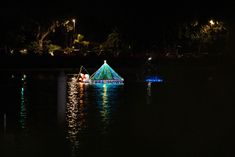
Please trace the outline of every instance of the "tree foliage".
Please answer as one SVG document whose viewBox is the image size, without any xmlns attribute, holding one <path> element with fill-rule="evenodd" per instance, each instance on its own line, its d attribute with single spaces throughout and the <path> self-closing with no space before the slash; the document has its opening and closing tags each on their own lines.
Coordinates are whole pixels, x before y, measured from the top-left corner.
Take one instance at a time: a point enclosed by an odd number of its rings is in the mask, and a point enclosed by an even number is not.
<svg viewBox="0 0 235 157">
<path fill-rule="evenodd" d="M 101 44 L 101 48 L 106 52 L 113 54 L 114 56 L 118 56 L 120 52 L 121 48 L 121 35 L 117 29 L 114 29 L 107 37 L 107 39 Z"/>
<path fill-rule="evenodd" d="M 30 48 L 36 53 L 41 54 L 46 51 L 48 50 L 48 44 L 52 43 L 51 42 L 47 37 L 52 33 L 56 31 L 56 29 L 61 28 L 63 28 L 68 32 L 72 31 L 75 28 L 70 20 L 56 20 L 51 22 L 46 26 L 46 25 L 37 24 L 37 29 L 35 37 L 35 41 L 32 42 Z"/>
<path fill-rule="evenodd" d="M 185 26 L 185 37 L 191 41 L 192 42 L 196 43 L 198 46 L 198 52 L 200 52 L 202 47 L 203 46 L 208 48 L 210 46 L 218 47 L 219 46 L 214 44 L 218 42 L 216 41 L 221 41 L 220 44 L 224 44 L 224 43 L 226 39 L 227 32 L 227 28 L 225 26 L 223 22 L 219 21 L 210 20 L 205 23 L 199 23 L 199 21 L 195 21 Z M 222 42 L 223 40 L 224 42 Z"/>
</svg>

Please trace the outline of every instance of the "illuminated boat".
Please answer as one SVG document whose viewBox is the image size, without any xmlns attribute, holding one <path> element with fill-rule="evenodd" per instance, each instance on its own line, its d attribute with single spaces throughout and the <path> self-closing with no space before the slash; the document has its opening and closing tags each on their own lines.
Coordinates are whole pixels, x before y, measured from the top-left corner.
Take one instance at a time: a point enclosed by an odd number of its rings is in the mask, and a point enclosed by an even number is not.
<svg viewBox="0 0 235 157">
<path fill-rule="evenodd" d="M 94 73 L 91 75 L 90 80 L 91 83 L 105 83 L 118 84 L 122 84 L 124 81 L 124 79 L 120 76 L 107 64 L 106 60 L 104 60 L 104 64 Z"/>
<path fill-rule="evenodd" d="M 81 65 L 80 70 L 78 76 L 78 81 L 81 83 L 90 83 L 90 76 L 87 70 L 82 66 Z"/>
<path fill-rule="evenodd" d="M 163 79 L 158 76 L 154 75 L 152 76 L 148 76 L 145 78 L 145 82 L 155 83 L 154 82 L 156 83 L 159 82 L 163 82 Z"/>
<path fill-rule="evenodd" d="M 145 65 L 144 77 L 143 77 L 145 82 L 152 83 L 158 83 L 163 82 L 163 80 L 158 74 L 157 69 L 156 71 L 156 66 L 151 63 L 152 57 L 149 57 Z"/>
</svg>

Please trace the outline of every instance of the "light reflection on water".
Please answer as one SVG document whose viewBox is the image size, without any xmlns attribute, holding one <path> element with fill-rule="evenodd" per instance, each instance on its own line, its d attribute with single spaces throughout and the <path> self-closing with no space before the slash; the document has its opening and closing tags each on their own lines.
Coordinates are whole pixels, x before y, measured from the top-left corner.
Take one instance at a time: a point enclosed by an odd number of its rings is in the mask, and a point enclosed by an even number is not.
<svg viewBox="0 0 235 157">
<path fill-rule="evenodd" d="M 28 117 L 27 110 L 27 84 L 26 75 L 22 75 L 21 80 L 21 95 L 20 99 L 21 97 L 20 101 L 21 99 L 20 108 L 20 115 L 19 119 L 20 129 L 24 132 L 22 133 L 26 133 L 28 127 L 27 126 L 27 115 Z"/>
<path fill-rule="evenodd" d="M 117 109 L 116 100 L 118 97 L 118 89 L 122 87 L 124 85 L 112 84 L 97 84 L 93 86 L 95 86 L 96 94 L 96 100 L 95 100 L 98 106 L 97 106 L 99 110 L 101 119 L 101 133 L 104 134 L 108 133 L 110 126 L 111 125 L 114 118 L 114 114 L 116 109 Z"/>
<path fill-rule="evenodd" d="M 84 112 L 86 103 L 87 92 L 86 91 L 86 85 L 84 84 L 79 83 L 77 77 L 75 76 L 68 78 L 67 85 L 68 89 L 67 90 L 67 111 L 66 115 L 67 129 L 67 138 L 69 141 L 72 147 L 72 156 L 76 155 L 78 153 L 80 142 L 79 136 L 80 136 L 82 131 L 87 127 L 86 117 L 86 113 Z"/>
<path fill-rule="evenodd" d="M 213 80 L 208 80 L 209 72 L 200 71 L 200 81 L 198 81 L 198 75 L 190 72 L 191 76 L 186 73 L 181 76 L 171 76 L 173 81 L 159 86 L 155 83 L 148 84 L 144 83 L 125 83 L 125 90 L 120 90 L 119 86 L 99 85 L 83 85 L 78 83 L 75 78 L 69 76 L 68 79 L 60 79 L 61 86 L 56 85 L 56 77 L 52 79 L 47 78 L 47 73 L 43 80 L 38 78 L 33 74 L 28 73 L 27 78 L 21 81 L 23 75 L 16 73 L 14 78 L 4 78 L 0 83 L 2 95 L 2 99 L 1 112 L 6 113 L 7 123 L 7 135 L 9 141 L 0 141 L 1 149 L 1 156 L 10 153 L 10 156 L 70 156 L 71 150 L 66 143 L 69 142 L 73 152 L 74 156 L 95 156 L 97 154 L 107 156 L 122 156 L 124 153 L 130 156 L 143 155 L 148 156 L 153 152 L 155 156 L 177 156 L 186 149 L 189 150 L 189 156 L 202 151 L 206 151 L 209 155 L 213 155 L 219 152 L 221 157 L 227 154 L 232 154 L 233 150 L 230 145 L 234 140 L 233 129 L 234 131 L 234 101 L 233 97 L 234 93 L 233 82 L 233 77 L 214 74 Z M 60 105 L 61 109 L 59 113 L 64 114 L 66 109 L 66 118 L 62 116 L 66 121 L 62 124 L 66 126 L 66 140 L 64 134 L 60 135 L 60 130 L 55 126 L 56 120 L 56 98 L 55 93 L 56 86 L 60 87 L 58 96 L 64 96 Z M 27 128 L 31 130 L 26 139 L 22 134 Z M 225 138 L 223 133 L 228 133 Z M 146 106 L 146 97 L 148 104 L 151 104 Z M 213 145 L 209 144 L 212 139 Z M 0 123 L 2 128 L 4 123 Z M 64 155 L 61 150 L 65 150 Z M 49 88 L 40 88 L 45 86 Z"/>
<path fill-rule="evenodd" d="M 77 75 L 68 75 L 67 86 L 67 95 L 66 118 L 66 126 L 67 138 L 71 145 L 72 156 L 78 155 L 83 149 L 86 144 L 90 144 L 94 142 L 92 139 L 84 142 L 82 139 L 89 134 L 95 132 L 96 136 L 105 135 L 108 133 L 115 118 L 115 112 L 117 109 L 117 100 L 120 100 L 119 95 L 121 91 L 118 90 L 124 85 L 99 84 L 90 85 L 81 83 L 79 83 Z M 95 111 L 91 114 L 97 115 L 95 119 L 88 118 L 88 113 Z"/>
<path fill-rule="evenodd" d="M 151 86 L 152 88 L 152 84 L 153 83 L 149 82 L 147 84 L 147 104 L 151 104 L 151 99 L 152 91 Z"/>
<path fill-rule="evenodd" d="M 102 106 L 100 111 L 102 119 L 103 125 L 104 123 L 104 127 L 103 129 L 105 133 L 108 126 L 110 123 L 110 117 L 111 115 L 109 103 L 107 92 L 107 86 L 105 83 L 103 86 L 103 90 L 101 94 L 102 96 Z"/>
</svg>

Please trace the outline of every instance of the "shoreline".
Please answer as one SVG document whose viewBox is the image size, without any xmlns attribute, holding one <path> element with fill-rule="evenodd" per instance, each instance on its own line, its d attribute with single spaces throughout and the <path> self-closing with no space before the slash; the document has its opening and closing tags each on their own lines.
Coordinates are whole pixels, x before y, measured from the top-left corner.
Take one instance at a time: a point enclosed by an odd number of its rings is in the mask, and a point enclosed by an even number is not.
<svg viewBox="0 0 235 157">
<path fill-rule="evenodd" d="M 118 68 L 126 68 L 124 67 L 138 68 L 144 65 L 148 62 L 147 57 L 117 57 L 119 58 L 111 57 L 103 57 L 105 56 L 97 57 L 87 57 L 69 56 L 63 57 L 65 56 L 57 56 L 55 57 L 47 56 L 0 56 L 0 70 L 13 69 L 37 69 L 66 68 L 70 69 L 73 68 L 80 68 L 80 66 L 84 66 L 86 68 L 95 68 L 100 67 L 103 63 L 105 59 L 111 67 Z M 213 57 L 191 58 L 154 58 L 149 62 L 154 65 L 165 65 L 188 66 L 208 66 L 213 65 L 211 66 L 218 65 L 234 65 L 235 61 L 232 57 L 225 57 L 215 56 Z"/>
<path fill-rule="evenodd" d="M 80 69 L 80 66 L 84 66 L 88 71 L 90 76 L 92 74 L 103 64 L 104 60 L 107 60 L 107 63 L 122 77 L 123 77 L 125 82 L 132 82 L 139 81 L 143 82 L 146 75 L 147 69 L 149 68 L 145 58 L 140 59 L 130 58 L 108 58 L 102 57 L 98 58 L 82 57 L 16 57 L 10 58 L 10 57 L 6 59 L 0 58 L 1 63 L 0 68 L 2 75 L 7 74 L 11 75 L 12 74 L 33 73 L 37 74 L 44 73 L 57 76 L 62 72 L 69 74 L 78 73 Z M 232 63 L 232 59 L 228 60 L 223 58 L 207 58 L 197 59 L 193 58 L 187 59 L 160 59 L 156 58 L 151 61 L 151 67 L 153 67 L 157 75 L 164 78 L 171 78 L 176 75 L 184 75 L 184 72 L 189 72 L 191 76 L 186 76 L 186 78 L 190 78 L 192 76 L 196 78 L 197 73 L 205 75 L 206 71 L 210 71 L 224 75 L 232 75 L 234 61 Z"/>
</svg>

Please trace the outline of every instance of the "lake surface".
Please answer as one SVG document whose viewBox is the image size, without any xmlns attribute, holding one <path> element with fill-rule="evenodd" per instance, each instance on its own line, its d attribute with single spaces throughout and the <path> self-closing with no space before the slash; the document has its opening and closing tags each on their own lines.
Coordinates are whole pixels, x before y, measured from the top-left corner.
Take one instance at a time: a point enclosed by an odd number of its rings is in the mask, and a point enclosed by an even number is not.
<svg viewBox="0 0 235 157">
<path fill-rule="evenodd" d="M 47 157 L 51 156 L 64 157 L 72 157 L 77 156 L 81 157 L 96 156 L 181 156 L 190 157 L 201 156 L 234 156 L 235 127 L 234 78 L 231 71 L 225 70 L 223 68 L 209 67 L 174 67 L 159 69 L 161 74 L 164 79 L 164 83 L 126 82 L 122 85 L 110 85 L 106 84 L 88 85 L 78 83 L 76 78 L 77 74 L 65 72 L 37 71 L 16 71 L 18 72 L 6 71 L 2 72 L 0 80 L 0 97 L 1 101 L 0 106 L 1 120 L 0 156 L 7 157 L 24 156 Z"/>
</svg>

